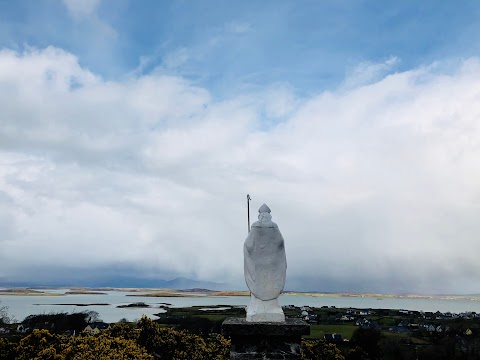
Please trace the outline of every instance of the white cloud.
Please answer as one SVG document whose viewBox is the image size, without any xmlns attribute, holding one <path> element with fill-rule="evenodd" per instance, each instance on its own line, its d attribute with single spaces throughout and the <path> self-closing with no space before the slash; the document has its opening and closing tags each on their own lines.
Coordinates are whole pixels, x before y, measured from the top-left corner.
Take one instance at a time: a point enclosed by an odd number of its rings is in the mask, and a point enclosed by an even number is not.
<svg viewBox="0 0 480 360">
<path fill-rule="evenodd" d="M 73 20 L 72 26 L 76 33 L 81 34 L 81 36 L 72 37 L 68 40 L 73 46 L 81 51 L 82 55 L 82 60 L 87 63 L 94 64 L 103 70 L 103 74 L 109 74 L 113 69 L 118 61 L 116 58 L 118 56 L 117 47 L 118 34 L 115 28 L 105 19 L 100 16 L 98 11 L 102 0 L 62 0 L 65 6 L 69 15 Z"/>
<path fill-rule="evenodd" d="M 102 0 L 63 0 L 63 2 L 67 8 L 70 14 L 76 19 L 86 18 L 95 15 L 97 9 L 101 1 Z"/>
<path fill-rule="evenodd" d="M 378 81 L 392 70 L 395 66 L 399 64 L 400 60 L 399 57 L 391 56 L 384 61 L 379 63 L 375 63 L 368 61 L 363 62 L 355 66 L 352 70 L 348 72 L 343 87 L 347 89 L 351 89 L 362 85 L 366 85 Z"/>
<path fill-rule="evenodd" d="M 228 23 L 227 23 L 225 27 L 227 31 L 231 32 L 235 34 L 242 34 L 250 32 L 252 29 L 252 25 L 246 22 L 237 21 L 233 21 Z"/>
<path fill-rule="evenodd" d="M 298 100 L 296 98 L 294 91 L 288 85 L 284 84 L 276 84 L 269 87 L 266 93 L 261 95 L 265 100 L 265 112 L 267 117 L 278 118 L 282 118 L 292 113 L 298 104 L 297 105 Z"/>
<path fill-rule="evenodd" d="M 182 47 L 166 55 L 163 60 L 163 63 L 166 68 L 172 69 L 177 68 L 185 64 L 189 59 L 189 53 L 187 49 L 183 47 Z"/>
<path fill-rule="evenodd" d="M 121 263 L 160 273 L 165 271 L 222 282 L 242 281 L 242 248 L 246 226 L 244 199 L 246 192 L 252 195 L 254 209 L 266 201 L 286 240 L 289 279 L 305 283 L 325 278 L 316 290 L 327 290 L 333 283 L 356 284 L 365 289 L 428 291 L 474 291 L 480 268 L 477 264 L 480 202 L 480 122 L 480 62 L 476 59 L 467 60 L 446 72 L 433 66 L 397 73 L 370 84 L 298 100 L 287 87 L 274 86 L 259 93 L 217 102 L 207 91 L 180 78 L 155 73 L 116 81 L 105 81 L 80 66 L 76 57 L 59 49 L 50 48 L 19 53 L 0 51 L 0 195 L 0 229 L 8 229 L 2 239 L 0 273 L 12 276 L 32 266 L 64 265 L 95 266 Z M 263 113 L 282 117 L 282 122 L 263 129 Z M 65 256 L 73 251 L 76 257 Z"/>
</svg>

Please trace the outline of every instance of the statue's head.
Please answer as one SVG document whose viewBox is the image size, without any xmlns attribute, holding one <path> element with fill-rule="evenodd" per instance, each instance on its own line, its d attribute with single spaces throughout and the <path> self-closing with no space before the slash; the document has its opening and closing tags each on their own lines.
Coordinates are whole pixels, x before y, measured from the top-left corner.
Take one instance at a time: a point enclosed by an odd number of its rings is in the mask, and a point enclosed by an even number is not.
<svg viewBox="0 0 480 360">
<path fill-rule="evenodd" d="M 258 212 L 261 213 L 268 212 L 266 213 L 271 213 L 271 211 L 269 207 L 265 204 L 264 204 L 259 208 Z"/>
<path fill-rule="evenodd" d="M 259 213 L 258 218 L 260 222 L 265 221 L 271 221 L 272 217 L 270 214 L 271 212 L 270 208 L 265 204 L 263 204 L 258 211 Z"/>
</svg>

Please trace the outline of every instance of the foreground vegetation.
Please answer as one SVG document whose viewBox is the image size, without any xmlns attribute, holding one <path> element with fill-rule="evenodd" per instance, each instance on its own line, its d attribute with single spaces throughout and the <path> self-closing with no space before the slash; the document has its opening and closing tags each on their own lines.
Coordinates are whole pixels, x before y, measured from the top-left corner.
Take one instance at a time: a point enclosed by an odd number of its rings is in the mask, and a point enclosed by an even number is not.
<svg viewBox="0 0 480 360">
<path fill-rule="evenodd" d="M 102 323 L 95 312 L 31 315 L 18 324 L 9 324 L 7 308 L 0 308 L 0 329 L 11 329 L 9 333 L 0 333 L 0 359 L 54 359 L 58 360 L 77 359 L 149 359 L 178 360 L 182 359 L 213 360 L 229 359 L 230 340 L 221 335 L 221 324 L 226 317 L 233 316 L 239 317 L 244 316 L 244 308 L 227 306 L 172 308 L 165 304 L 160 306 L 167 312 L 158 315 L 158 319 L 153 321 L 145 317 L 137 322 L 129 323 L 125 320 L 116 324 L 106 324 Z M 311 323 L 311 334 L 302 341 L 302 360 L 322 359 L 329 360 L 367 360 L 384 359 L 388 360 L 441 359 L 480 359 L 480 318 L 475 313 L 459 314 L 424 313 L 408 311 L 383 309 L 372 310 L 368 309 L 310 308 L 286 307 L 285 312 L 288 317 L 300 317 Z M 96 324 L 103 324 L 103 330 L 91 331 Z"/>
<path fill-rule="evenodd" d="M 147 318 L 143 318 L 134 326 L 124 323 L 119 323 L 97 335 L 93 335 L 83 332 L 78 336 L 65 335 L 57 334 L 45 329 L 35 329 L 28 335 L 20 339 L 0 339 L 0 358 L 5 360 L 14 359 L 24 360 L 37 359 L 67 360 L 129 359 L 135 360 L 146 359 L 152 360 L 156 358 L 161 359 L 228 359 L 229 343 L 225 338 L 218 336 L 205 339 L 192 333 L 162 327 Z"/>
<path fill-rule="evenodd" d="M 114 359 L 151 360 L 157 359 L 170 360 L 227 360 L 230 356 L 230 341 L 219 334 L 205 338 L 187 331 L 162 326 L 145 317 L 136 324 L 118 323 L 97 335 L 90 335 L 86 332 L 82 332 L 79 336 L 63 335 L 55 333 L 45 329 L 35 329 L 28 335 L 22 338 L 0 338 L 0 358 L 4 360 L 85 360 Z M 333 345 L 327 344 L 323 341 L 307 341 L 302 344 L 305 360 L 321 359 L 332 360 L 340 360 L 344 359 L 339 350 Z"/>
</svg>

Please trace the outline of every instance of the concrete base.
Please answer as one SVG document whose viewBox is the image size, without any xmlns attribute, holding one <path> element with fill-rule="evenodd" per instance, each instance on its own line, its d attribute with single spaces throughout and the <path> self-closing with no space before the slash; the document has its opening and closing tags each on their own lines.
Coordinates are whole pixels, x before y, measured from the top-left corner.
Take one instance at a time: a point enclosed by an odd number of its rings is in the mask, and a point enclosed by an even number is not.
<svg viewBox="0 0 480 360">
<path fill-rule="evenodd" d="M 284 322 L 247 322 L 245 318 L 227 318 L 222 325 L 222 333 L 227 337 L 231 337 L 231 347 L 230 360 L 288 360 L 301 358 L 300 348 L 301 342 L 301 336 L 310 334 L 310 325 L 299 319 L 288 319 Z"/>
</svg>

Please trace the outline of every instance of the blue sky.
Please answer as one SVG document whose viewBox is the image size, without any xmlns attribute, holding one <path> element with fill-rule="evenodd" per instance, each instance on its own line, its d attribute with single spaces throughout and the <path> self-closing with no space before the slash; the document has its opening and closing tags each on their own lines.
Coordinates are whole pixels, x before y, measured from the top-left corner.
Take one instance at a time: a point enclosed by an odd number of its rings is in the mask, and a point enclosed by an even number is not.
<svg viewBox="0 0 480 360">
<path fill-rule="evenodd" d="M 253 210 L 267 202 L 286 242 L 288 265 L 287 288 L 299 290 L 440 293 L 478 293 L 480 203 L 480 4 L 475 1 L 238 1 L 0 0 L 0 281 L 67 281 L 80 273 L 95 278 L 97 272 L 166 279 L 179 276 L 231 284 L 244 289 L 242 247 L 245 235 L 245 194 L 251 193 Z"/>
<path fill-rule="evenodd" d="M 234 2 L 210 1 L 145 1 L 139 2 L 122 0 L 86 1 L 92 8 L 82 11 L 75 7 L 70 11 L 62 1 L 0 1 L 0 46 L 21 50 L 24 46 L 45 47 L 51 45 L 62 48 L 78 56 L 81 65 L 109 79 L 119 78 L 139 68 L 142 60 L 149 59 L 141 71 L 147 73 L 160 66 L 164 72 L 181 75 L 208 88 L 220 97 L 232 91 L 240 91 L 247 86 L 264 86 L 275 82 L 287 83 L 300 93 L 312 93 L 337 86 L 359 62 L 381 62 L 392 56 L 400 59 L 395 69 L 400 71 L 427 64 L 446 57 L 466 57 L 477 54 L 480 49 L 480 41 L 476 35 L 480 30 L 480 15 L 477 1 L 385 1 L 256 1 Z"/>
</svg>

